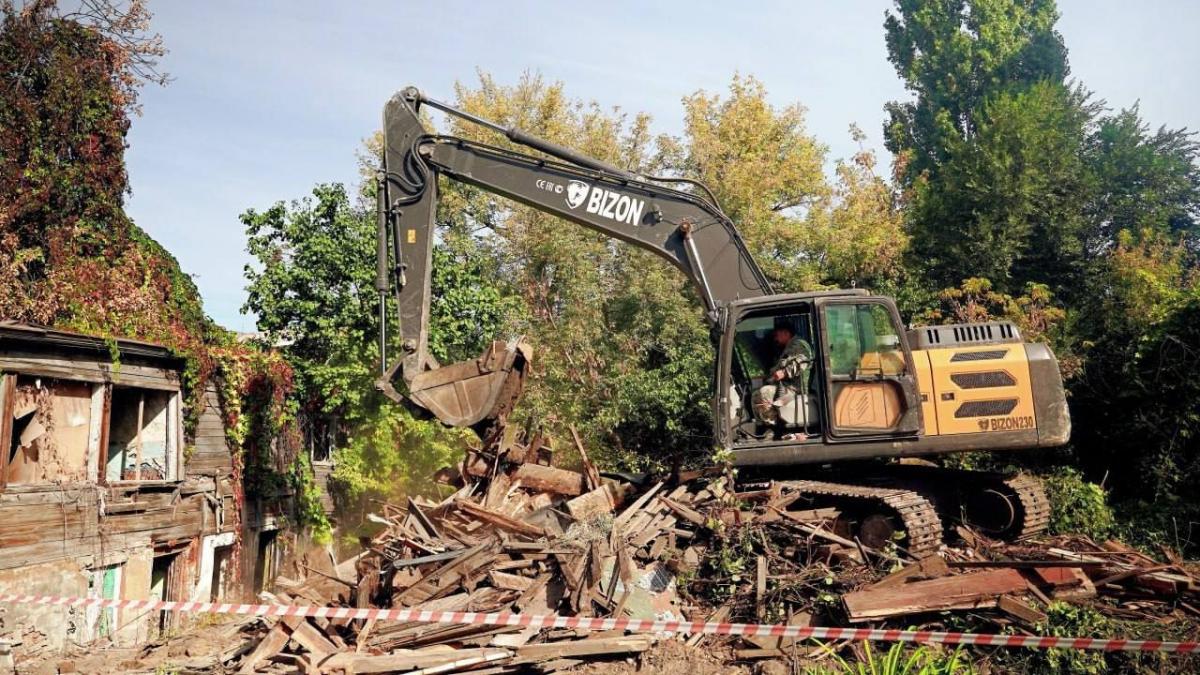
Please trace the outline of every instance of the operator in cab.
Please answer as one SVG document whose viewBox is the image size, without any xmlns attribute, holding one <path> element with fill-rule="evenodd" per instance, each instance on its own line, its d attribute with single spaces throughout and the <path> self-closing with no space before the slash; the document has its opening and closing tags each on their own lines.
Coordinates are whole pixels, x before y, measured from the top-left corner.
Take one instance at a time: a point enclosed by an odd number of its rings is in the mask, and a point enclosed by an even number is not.
<svg viewBox="0 0 1200 675">
<path fill-rule="evenodd" d="M 813 349 L 804 337 L 796 334 L 794 324 L 786 317 L 776 317 L 769 343 L 778 353 L 766 376 L 764 385 L 754 392 L 751 403 L 756 418 L 764 425 L 774 426 L 779 423 L 780 418 L 776 402 L 789 393 L 796 397 L 803 397 L 807 395 L 813 359 Z M 805 440 L 806 435 L 801 431 L 784 434 L 783 440 Z"/>
</svg>

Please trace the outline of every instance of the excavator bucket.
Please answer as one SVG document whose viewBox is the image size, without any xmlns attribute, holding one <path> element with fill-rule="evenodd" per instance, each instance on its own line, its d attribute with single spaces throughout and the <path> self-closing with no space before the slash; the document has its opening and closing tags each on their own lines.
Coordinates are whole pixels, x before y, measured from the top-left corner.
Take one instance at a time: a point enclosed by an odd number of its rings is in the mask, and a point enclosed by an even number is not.
<svg viewBox="0 0 1200 675">
<path fill-rule="evenodd" d="M 526 368 L 532 355 L 531 347 L 522 340 L 510 345 L 503 341 L 494 341 L 479 358 L 420 372 L 409 382 L 408 399 L 428 411 L 447 426 L 472 427 L 479 431 L 506 417 L 521 395 Z"/>
</svg>

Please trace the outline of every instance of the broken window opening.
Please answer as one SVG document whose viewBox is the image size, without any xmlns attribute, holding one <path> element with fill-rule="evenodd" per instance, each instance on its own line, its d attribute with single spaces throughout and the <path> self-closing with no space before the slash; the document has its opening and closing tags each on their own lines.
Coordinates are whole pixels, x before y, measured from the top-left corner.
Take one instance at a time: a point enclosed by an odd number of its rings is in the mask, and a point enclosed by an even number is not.
<svg viewBox="0 0 1200 675">
<path fill-rule="evenodd" d="M 175 428 L 178 423 L 175 392 L 123 387 L 113 387 L 110 408 L 109 443 L 105 477 L 108 482 L 175 480 L 179 478 L 178 444 Z"/>
<path fill-rule="evenodd" d="M 54 484 L 85 481 L 88 477 L 88 464 L 98 421 L 97 416 L 93 414 L 98 386 L 89 383 L 18 374 L 9 378 L 15 384 L 7 389 L 12 401 L 5 401 L 5 414 L 8 418 L 7 437 L 4 459 L 4 481 L 6 485 Z"/>
</svg>

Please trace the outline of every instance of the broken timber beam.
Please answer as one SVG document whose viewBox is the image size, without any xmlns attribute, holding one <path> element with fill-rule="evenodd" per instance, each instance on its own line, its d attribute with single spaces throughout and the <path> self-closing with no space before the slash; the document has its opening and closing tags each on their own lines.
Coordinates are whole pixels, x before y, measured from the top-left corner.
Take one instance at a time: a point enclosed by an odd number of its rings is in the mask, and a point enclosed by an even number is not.
<svg viewBox="0 0 1200 675">
<path fill-rule="evenodd" d="M 843 601 L 851 622 L 862 622 L 920 613 L 960 609 L 995 608 L 1001 596 L 1023 592 L 1026 587 L 1026 579 L 1017 570 L 999 569 L 973 574 L 967 574 L 853 592 L 843 595 Z"/>
<path fill-rule="evenodd" d="M 585 491 L 585 479 L 582 474 L 575 472 L 537 464 L 522 463 L 509 476 L 515 481 L 519 481 L 524 488 L 536 491 L 551 492 L 557 494 L 569 496 L 578 496 Z"/>
</svg>

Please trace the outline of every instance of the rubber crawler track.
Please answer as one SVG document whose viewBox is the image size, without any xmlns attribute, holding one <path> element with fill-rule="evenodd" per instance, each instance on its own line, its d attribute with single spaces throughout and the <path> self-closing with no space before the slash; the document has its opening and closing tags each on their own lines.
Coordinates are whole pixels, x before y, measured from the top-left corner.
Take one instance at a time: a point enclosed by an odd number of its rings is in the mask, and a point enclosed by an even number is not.
<svg viewBox="0 0 1200 675">
<path fill-rule="evenodd" d="M 926 498 L 915 491 L 890 487 L 875 487 L 809 480 L 780 481 L 781 486 L 809 494 L 857 500 L 861 502 L 875 502 L 877 507 L 882 506 L 891 511 L 899 518 L 907 535 L 902 545 L 912 556 L 919 559 L 936 552 L 942 541 L 943 525 L 934 507 Z"/>
</svg>

